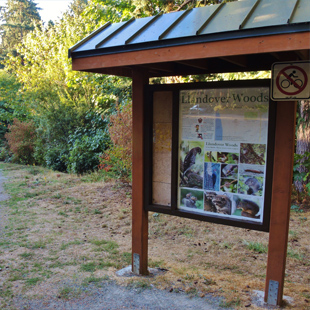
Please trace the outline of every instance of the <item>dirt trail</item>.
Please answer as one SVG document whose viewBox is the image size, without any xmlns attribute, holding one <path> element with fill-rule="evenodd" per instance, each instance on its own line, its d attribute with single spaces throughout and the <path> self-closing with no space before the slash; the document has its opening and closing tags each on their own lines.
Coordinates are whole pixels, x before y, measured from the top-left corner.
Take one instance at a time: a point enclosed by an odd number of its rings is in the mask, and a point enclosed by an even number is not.
<svg viewBox="0 0 310 310">
<path fill-rule="evenodd" d="M 2 238 L 3 233 L 4 223 L 6 215 L 4 215 L 1 204 L 1 202 L 6 200 L 10 197 L 5 193 L 3 186 L 3 183 L 6 178 L 5 178 L 0 169 L 0 237 Z"/>
<path fill-rule="evenodd" d="M 68 300 L 62 300 L 57 298 L 46 300 L 27 300 L 22 297 L 18 298 L 15 302 L 15 305 L 20 309 L 39 310 L 44 309 L 48 310 L 53 309 L 78 310 L 100 310 L 107 309 L 116 310 L 123 309 L 166 310 L 186 310 L 190 309 L 197 310 L 208 310 L 225 309 L 219 307 L 210 300 L 198 298 L 199 297 L 191 298 L 183 294 L 170 293 L 165 291 L 161 291 L 157 289 L 143 289 L 145 290 L 122 287 L 113 283 L 107 283 L 100 287 L 88 287 L 84 294 L 82 293 L 81 297 Z"/>
</svg>

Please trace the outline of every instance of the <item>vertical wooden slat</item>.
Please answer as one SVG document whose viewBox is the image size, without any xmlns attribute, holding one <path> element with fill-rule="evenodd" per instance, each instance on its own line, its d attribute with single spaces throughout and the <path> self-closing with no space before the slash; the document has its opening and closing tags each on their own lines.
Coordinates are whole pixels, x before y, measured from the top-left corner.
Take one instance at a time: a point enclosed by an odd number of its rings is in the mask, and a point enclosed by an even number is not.
<svg viewBox="0 0 310 310">
<path fill-rule="evenodd" d="M 293 162 L 295 135 L 296 109 L 297 102 L 278 102 L 277 107 L 274 159 L 271 211 L 269 242 L 266 280 L 265 293 L 265 302 L 268 302 L 268 292 L 270 279 L 279 283 L 277 299 L 277 305 L 281 305 L 283 298 L 283 292 L 287 251 L 290 211 L 291 191 L 293 168 Z"/>
<path fill-rule="evenodd" d="M 148 263 L 148 212 L 144 210 L 144 169 L 143 165 L 144 161 L 144 87 L 148 82 L 148 77 L 143 72 L 137 71 L 133 71 L 132 88 L 132 107 L 133 127 L 132 178 L 132 271 L 137 274 L 144 275 L 148 274 L 147 261 Z M 136 269 L 137 263 L 139 267 Z"/>
</svg>

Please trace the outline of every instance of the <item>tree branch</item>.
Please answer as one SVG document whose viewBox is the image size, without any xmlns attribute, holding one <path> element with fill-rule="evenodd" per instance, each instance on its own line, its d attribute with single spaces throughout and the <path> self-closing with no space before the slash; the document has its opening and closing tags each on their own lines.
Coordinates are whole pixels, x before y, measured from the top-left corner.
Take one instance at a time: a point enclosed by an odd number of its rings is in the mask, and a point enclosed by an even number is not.
<svg viewBox="0 0 310 310">
<path fill-rule="evenodd" d="M 176 11 L 179 11 L 185 6 L 191 2 L 194 2 L 196 0 L 188 0 L 186 1 L 182 4 L 180 5 Z"/>
</svg>

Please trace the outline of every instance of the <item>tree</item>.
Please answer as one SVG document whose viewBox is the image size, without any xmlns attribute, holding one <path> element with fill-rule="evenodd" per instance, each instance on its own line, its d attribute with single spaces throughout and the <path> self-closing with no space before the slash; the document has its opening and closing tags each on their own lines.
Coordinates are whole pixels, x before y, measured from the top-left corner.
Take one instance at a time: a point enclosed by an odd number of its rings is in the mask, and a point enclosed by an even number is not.
<svg viewBox="0 0 310 310">
<path fill-rule="evenodd" d="M 310 145 L 310 127 L 309 123 L 310 107 L 310 101 L 306 100 L 301 100 L 298 105 L 298 118 L 297 122 L 296 143 L 296 149 L 295 153 L 300 156 L 295 156 L 299 159 L 298 162 L 300 165 L 298 169 L 298 178 L 296 178 L 294 183 L 295 187 L 298 192 L 304 192 L 304 187 L 309 181 L 309 177 L 303 180 L 303 179 L 299 178 L 305 174 L 307 175 L 309 172 L 305 166 L 309 167 L 309 166 L 305 161 L 309 159 Z"/>
<path fill-rule="evenodd" d="M 133 16 L 133 12 L 135 8 L 131 0 L 127 1 L 121 0 L 89 0 L 88 5 L 83 13 L 85 21 L 88 26 L 89 32 L 97 28 L 107 22 L 115 23 L 126 20 Z M 88 21 L 92 21 L 91 23 Z"/>
<path fill-rule="evenodd" d="M 106 144 L 106 136 L 102 133 L 107 125 L 104 118 L 113 111 L 113 107 L 119 102 L 128 102 L 130 95 L 130 80 L 117 77 L 71 71 L 71 61 L 67 55 L 68 49 L 98 26 L 90 19 L 86 19 L 81 12 L 87 2 L 76 0 L 69 9 L 56 24 L 43 27 L 42 23 L 37 24 L 34 30 L 28 34 L 17 48 L 17 56 L 10 55 L 6 62 L 6 70 L 16 75 L 18 81 L 22 86 L 20 90 L 23 100 L 32 112 L 32 117 L 36 123 L 38 135 L 34 155 L 37 162 L 41 164 L 53 165 L 54 169 L 65 171 L 69 162 L 71 169 L 88 169 L 84 162 L 78 161 L 79 141 L 84 145 L 84 158 L 90 158 L 85 150 L 91 145 L 93 153 L 99 152 L 96 147 L 98 144 L 102 154 Z M 59 163 L 55 166 L 55 162 Z"/>
<path fill-rule="evenodd" d="M 89 159 L 93 160 L 98 152 L 103 152 L 108 140 L 107 121 L 110 115 L 122 111 L 124 106 L 130 103 L 131 92 L 130 79 L 91 73 L 75 72 L 71 70 L 71 60 L 67 56 L 68 49 L 100 26 L 109 21 L 114 23 L 127 20 L 133 16 L 138 16 L 139 8 L 145 9 L 145 15 L 157 14 L 160 10 L 165 12 L 185 9 L 199 5 L 211 3 L 213 1 L 170 1 L 156 0 L 152 1 L 96 0 L 74 0 L 69 9 L 56 24 L 50 24 L 46 28 L 41 22 L 37 23 L 32 31 L 27 34 L 16 48 L 15 55 L 11 53 L 5 62 L 7 71 L 15 75 L 20 86 L 18 93 L 22 97 L 22 102 L 31 112 L 31 116 L 36 126 L 37 139 L 34 149 L 34 158 L 38 164 L 45 164 L 57 170 L 65 171 L 69 169 L 80 173 L 85 169 L 89 169 L 88 164 Z M 114 148 L 113 151 L 122 149 Z"/>
<path fill-rule="evenodd" d="M 0 19 L 2 23 L 0 27 L 1 41 L 2 39 L 0 54 L 3 60 L 9 53 L 16 56 L 16 51 L 17 45 L 21 43 L 25 37 L 27 33 L 33 30 L 36 22 L 40 22 L 41 18 L 38 12 L 37 4 L 32 1 L 34 0 L 7 0 L 7 3 L 5 7 L 1 7 L 1 11 Z"/>
<path fill-rule="evenodd" d="M 19 90 L 21 89 L 21 84 L 17 80 L 15 76 L 4 71 L 5 70 L 0 70 L 0 144 L 1 146 L 4 135 L 7 131 L 8 125 L 11 124 L 14 118 L 18 118 L 19 120 L 24 121 L 28 119 L 30 112 L 25 105 L 22 99 L 22 96 Z"/>
<path fill-rule="evenodd" d="M 131 0 L 132 4 L 135 8 L 134 12 L 134 16 L 139 17 L 143 17 L 155 15 L 162 11 L 164 13 L 169 13 L 169 12 L 185 10 L 208 5 L 213 4 L 220 4 L 220 3 L 236 1 L 237 0 L 156 0 L 152 1 L 142 0 Z"/>
<path fill-rule="evenodd" d="M 68 14 L 72 15 L 73 16 L 77 16 L 81 15 L 87 6 L 88 4 L 88 0 L 75 0 L 70 4 Z"/>
<path fill-rule="evenodd" d="M 152 16 L 158 14 L 159 12 L 168 13 L 173 11 L 177 11 L 189 9 L 196 7 L 227 2 L 237 1 L 235 0 L 151 0 L 153 1 L 145 0 L 89 0 L 89 4 L 85 11 L 87 16 L 92 18 L 92 20 L 101 24 L 108 21 L 113 23 L 129 19 L 132 16 L 141 18 L 142 17 Z"/>
</svg>

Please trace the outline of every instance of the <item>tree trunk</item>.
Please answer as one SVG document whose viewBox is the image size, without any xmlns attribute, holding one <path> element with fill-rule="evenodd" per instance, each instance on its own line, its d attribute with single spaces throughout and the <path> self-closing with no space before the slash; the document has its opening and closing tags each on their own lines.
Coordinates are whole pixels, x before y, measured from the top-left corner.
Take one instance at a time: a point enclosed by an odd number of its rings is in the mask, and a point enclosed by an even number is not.
<svg viewBox="0 0 310 310">
<path fill-rule="evenodd" d="M 296 147 L 296 154 L 303 154 L 306 152 L 310 152 L 310 127 L 309 118 L 310 101 L 304 100 L 303 99 L 300 103 L 299 108 L 299 123 L 296 136 L 297 140 Z M 302 192 L 304 189 L 304 184 L 308 183 L 308 180 L 304 181 L 295 181 L 294 184 L 298 192 Z M 306 168 L 302 165 L 301 164 L 298 170 L 300 172 L 305 172 Z"/>
</svg>

